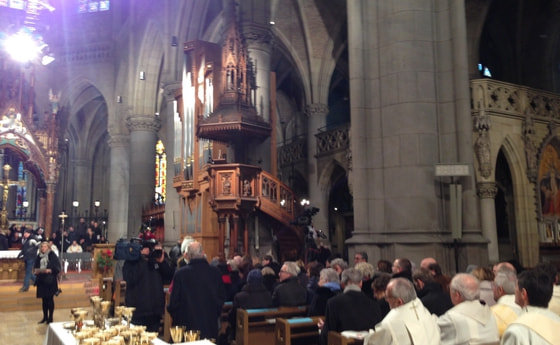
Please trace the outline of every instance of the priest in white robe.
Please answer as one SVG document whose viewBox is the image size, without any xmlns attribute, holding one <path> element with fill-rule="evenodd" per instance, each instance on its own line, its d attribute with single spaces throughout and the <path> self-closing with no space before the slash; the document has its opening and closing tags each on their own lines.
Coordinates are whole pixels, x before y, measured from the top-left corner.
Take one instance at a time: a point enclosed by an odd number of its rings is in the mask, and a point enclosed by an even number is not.
<svg viewBox="0 0 560 345">
<path fill-rule="evenodd" d="M 469 344 L 469 345 L 488 344 L 499 344 L 499 337 L 496 319 L 488 306 L 483 304 L 479 300 L 480 292 L 478 279 L 469 274 L 459 273 L 453 278 L 450 285 L 450 296 L 454 306 L 438 319 L 438 324 L 440 328 L 442 345 Z"/>
<path fill-rule="evenodd" d="M 440 345 L 440 335 L 439 328 L 437 324 L 437 316 L 428 311 L 417 297 L 413 284 L 408 279 L 402 278 L 394 278 L 389 283 L 386 290 L 386 299 L 390 306 L 391 310 L 380 323 L 375 326 L 375 331 L 367 336 L 364 340 L 364 345 Z"/>
<path fill-rule="evenodd" d="M 500 337 L 501 337 L 510 323 L 517 319 L 522 312 L 521 308 L 515 301 L 515 291 L 517 284 L 517 275 L 515 269 L 507 267 L 504 267 L 496 273 L 494 280 L 493 288 L 494 298 L 497 302 L 496 304 L 490 307 L 497 321 L 498 329 Z"/>
<path fill-rule="evenodd" d="M 502 339 L 502 345 L 520 345 L 524 344 L 539 345 L 556 345 L 560 344 L 560 317 L 548 309 L 548 305 L 552 296 L 553 286 L 553 282 L 547 274 L 542 271 L 534 269 L 520 273 L 518 277 L 518 282 L 515 294 L 516 303 L 520 305 L 524 312 L 514 321 L 507 328 Z"/>
</svg>

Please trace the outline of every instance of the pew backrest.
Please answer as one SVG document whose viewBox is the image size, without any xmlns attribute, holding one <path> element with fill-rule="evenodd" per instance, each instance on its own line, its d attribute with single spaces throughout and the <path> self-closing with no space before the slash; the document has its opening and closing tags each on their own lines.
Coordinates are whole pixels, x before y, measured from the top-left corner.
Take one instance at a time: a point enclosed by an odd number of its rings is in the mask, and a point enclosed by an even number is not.
<svg viewBox="0 0 560 345">
<path fill-rule="evenodd" d="M 274 308 L 252 309 L 237 309 L 236 334 L 236 345 L 253 345 L 270 344 L 274 342 L 275 325 L 277 317 L 285 318 L 306 316 L 307 312 L 308 306 L 299 306 L 295 307 L 282 307 Z"/>
<path fill-rule="evenodd" d="M 319 338 L 318 323 L 321 317 L 317 316 L 311 317 L 281 318 L 276 318 L 275 329 L 275 345 L 291 345 L 293 340 L 297 340 L 300 344 L 304 339 L 306 344 L 310 345 L 313 344 L 318 344 Z"/>
<path fill-rule="evenodd" d="M 327 341 L 328 345 L 361 345 L 365 342 L 364 341 L 363 339 L 359 339 L 347 337 L 338 332 L 333 331 L 329 331 L 328 335 L 328 339 Z"/>
</svg>

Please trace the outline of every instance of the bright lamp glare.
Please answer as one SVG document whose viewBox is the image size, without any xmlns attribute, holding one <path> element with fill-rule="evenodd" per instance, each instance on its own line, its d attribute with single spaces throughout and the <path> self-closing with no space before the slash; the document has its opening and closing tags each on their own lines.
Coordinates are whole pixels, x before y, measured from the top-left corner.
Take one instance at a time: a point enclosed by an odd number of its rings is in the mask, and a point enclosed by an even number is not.
<svg viewBox="0 0 560 345">
<path fill-rule="evenodd" d="M 33 37 L 23 32 L 20 32 L 16 34 L 7 38 L 5 42 L 5 46 L 6 50 L 11 56 L 14 60 L 22 62 L 28 62 L 36 58 L 38 53 L 38 49 L 37 44 Z"/>
<path fill-rule="evenodd" d="M 47 65 L 54 61 L 55 59 L 54 57 L 47 55 L 46 55 L 42 57 L 42 65 L 46 66 Z"/>
</svg>

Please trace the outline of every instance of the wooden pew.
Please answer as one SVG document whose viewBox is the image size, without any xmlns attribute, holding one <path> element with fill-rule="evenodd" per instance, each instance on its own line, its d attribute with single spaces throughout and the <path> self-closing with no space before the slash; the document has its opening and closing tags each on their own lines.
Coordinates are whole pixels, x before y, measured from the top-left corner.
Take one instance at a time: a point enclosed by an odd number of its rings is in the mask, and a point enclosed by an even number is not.
<svg viewBox="0 0 560 345">
<path fill-rule="evenodd" d="M 270 344 L 274 342 L 275 326 L 276 318 L 281 317 L 281 318 L 300 317 L 307 315 L 307 306 L 300 306 L 296 307 L 287 307 L 256 309 L 237 309 L 236 336 L 236 345 L 255 345 Z"/>
<path fill-rule="evenodd" d="M 346 337 L 341 334 L 341 333 L 333 331 L 329 331 L 328 336 L 328 345 L 361 345 L 365 342 L 364 341 L 363 339 L 358 339 Z"/>
<path fill-rule="evenodd" d="M 313 317 L 302 317 L 286 319 L 287 318 L 277 318 L 275 328 L 275 345 L 292 345 L 292 343 L 305 344 L 307 345 L 318 344 L 319 340 L 319 334 L 317 324 L 322 317 L 315 316 Z"/>
</svg>

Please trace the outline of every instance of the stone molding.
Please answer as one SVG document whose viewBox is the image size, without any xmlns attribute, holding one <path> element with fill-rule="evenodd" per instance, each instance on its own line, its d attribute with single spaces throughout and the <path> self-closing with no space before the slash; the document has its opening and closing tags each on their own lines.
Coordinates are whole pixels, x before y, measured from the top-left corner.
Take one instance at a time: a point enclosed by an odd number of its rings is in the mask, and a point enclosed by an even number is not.
<svg viewBox="0 0 560 345">
<path fill-rule="evenodd" d="M 313 103 L 315 104 L 311 104 L 306 107 L 305 113 L 307 116 L 316 115 L 324 115 L 328 113 L 329 111 L 328 105 L 320 103 Z"/>
<path fill-rule="evenodd" d="M 157 132 L 161 127 L 161 120 L 159 116 L 151 115 L 148 116 L 144 115 L 138 116 L 131 116 L 126 119 L 127 128 L 128 128 L 130 132 L 141 131 L 146 131 Z"/>
</svg>

